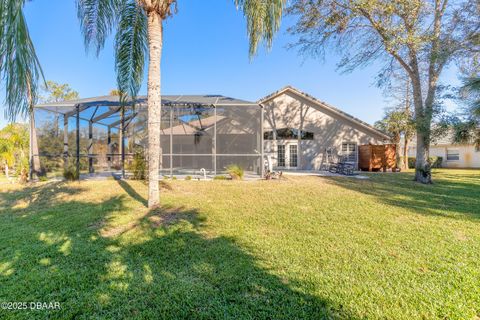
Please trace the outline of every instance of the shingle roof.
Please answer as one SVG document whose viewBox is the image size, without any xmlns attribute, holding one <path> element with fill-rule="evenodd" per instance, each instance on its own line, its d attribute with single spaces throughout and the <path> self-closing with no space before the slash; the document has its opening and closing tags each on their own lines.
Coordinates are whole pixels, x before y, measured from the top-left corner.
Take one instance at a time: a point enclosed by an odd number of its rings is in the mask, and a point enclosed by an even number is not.
<svg viewBox="0 0 480 320">
<path fill-rule="evenodd" d="M 287 91 L 293 92 L 293 93 L 303 97 L 322 107 L 327 109 L 337 114 L 374 132 L 386 139 L 390 139 L 390 137 L 385 133 L 379 130 L 367 123 L 351 115 L 316 98 L 306 93 L 299 90 L 293 86 L 287 85 L 281 89 L 271 94 L 266 96 L 258 101 L 259 105 L 274 98 Z"/>
</svg>

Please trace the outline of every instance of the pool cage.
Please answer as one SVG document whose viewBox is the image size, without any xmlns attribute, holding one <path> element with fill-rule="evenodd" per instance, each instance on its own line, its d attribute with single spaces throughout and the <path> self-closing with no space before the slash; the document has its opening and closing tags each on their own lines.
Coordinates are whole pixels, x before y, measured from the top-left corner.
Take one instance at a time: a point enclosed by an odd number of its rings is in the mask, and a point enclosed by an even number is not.
<svg viewBox="0 0 480 320">
<path fill-rule="evenodd" d="M 41 168 L 51 175 L 60 175 L 65 168 L 72 167 L 82 175 L 89 174 L 114 174 L 124 178 L 130 175 L 135 156 L 141 154 L 147 157 L 147 112 L 146 97 L 139 97 L 135 102 L 122 105 L 117 96 L 100 97 L 36 105 L 34 109 L 34 119 L 31 132 L 37 137 L 38 150 L 32 147 L 32 157 L 38 157 Z M 247 174 L 263 176 L 263 128 L 263 109 L 256 103 L 215 95 L 191 96 L 162 96 L 162 105 L 160 141 L 161 154 L 160 171 L 161 176 L 194 175 L 207 175 L 211 177 L 225 172 L 228 165 L 237 165 L 243 168 Z"/>
</svg>

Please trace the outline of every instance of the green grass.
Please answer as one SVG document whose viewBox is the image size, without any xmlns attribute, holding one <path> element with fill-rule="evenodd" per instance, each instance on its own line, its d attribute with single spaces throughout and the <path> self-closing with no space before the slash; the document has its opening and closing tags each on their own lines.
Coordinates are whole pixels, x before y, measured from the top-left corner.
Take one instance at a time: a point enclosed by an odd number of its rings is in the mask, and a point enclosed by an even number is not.
<svg viewBox="0 0 480 320">
<path fill-rule="evenodd" d="M 427 186 L 412 183 L 412 173 L 372 174 L 368 181 L 349 178 L 289 177 L 282 181 L 169 181 L 162 184 L 161 209 L 149 213 L 145 207 L 146 187 L 141 181 L 99 181 L 38 183 L 31 186 L 0 185 L 0 301 L 57 301 L 61 303 L 61 311 L 0 311 L 0 318 L 119 319 L 199 318 L 264 319 L 336 318 L 343 319 L 478 319 L 480 315 L 480 170 L 438 170 L 434 172 L 435 185 Z"/>
</svg>

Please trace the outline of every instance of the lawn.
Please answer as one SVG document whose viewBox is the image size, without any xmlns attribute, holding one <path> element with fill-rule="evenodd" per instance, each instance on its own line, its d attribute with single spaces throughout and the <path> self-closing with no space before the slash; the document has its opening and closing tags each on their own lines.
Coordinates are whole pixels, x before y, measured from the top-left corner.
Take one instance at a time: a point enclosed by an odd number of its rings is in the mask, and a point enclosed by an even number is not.
<svg viewBox="0 0 480 320">
<path fill-rule="evenodd" d="M 146 319 L 171 318 L 271 319 L 328 318 L 351 319 L 478 319 L 480 315 L 480 170 L 439 170 L 434 173 L 435 184 L 429 187 L 411 182 L 412 174 L 372 174 L 368 181 L 349 178 L 289 177 L 283 181 L 171 181 L 162 185 L 162 209 L 150 212 L 145 208 L 146 186 L 138 181 L 99 181 L 38 183 L 32 186 L 0 185 L 0 301 L 23 301 L 60 302 L 61 310 L 44 311 L 32 310 L 12 311 L 0 310 L 0 319 L 71 318 Z"/>
</svg>

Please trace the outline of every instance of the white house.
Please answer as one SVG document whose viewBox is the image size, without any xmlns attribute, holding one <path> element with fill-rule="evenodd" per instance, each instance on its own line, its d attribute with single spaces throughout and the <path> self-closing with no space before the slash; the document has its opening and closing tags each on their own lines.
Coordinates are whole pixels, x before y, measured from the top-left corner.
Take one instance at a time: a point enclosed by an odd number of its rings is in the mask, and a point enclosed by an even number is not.
<svg viewBox="0 0 480 320">
<path fill-rule="evenodd" d="M 442 157 L 442 167 L 449 168 L 480 168 L 480 149 L 476 147 L 473 143 L 464 145 L 456 144 L 453 143 L 453 138 L 451 133 L 448 133 L 435 141 L 430 146 L 430 156 Z M 413 140 L 408 148 L 408 155 L 412 157 L 416 157 L 416 147 L 415 138 Z"/>
</svg>

